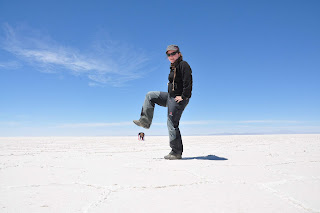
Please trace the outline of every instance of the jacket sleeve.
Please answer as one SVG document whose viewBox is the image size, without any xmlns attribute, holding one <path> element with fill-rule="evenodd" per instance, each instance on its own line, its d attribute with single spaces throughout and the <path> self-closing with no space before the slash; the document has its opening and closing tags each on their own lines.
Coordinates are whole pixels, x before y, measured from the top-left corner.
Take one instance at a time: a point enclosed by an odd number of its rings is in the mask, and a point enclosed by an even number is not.
<svg viewBox="0 0 320 213">
<path fill-rule="evenodd" d="M 192 91 L 193 80 L 192 77 L 192 72 L 191 68 L 187 62 L 185 61 L 184 60 L 181 64 L 182 67 L 181 72 L 182 70 L 183 82 L 183 86 L 182 99 L 187 99 L 191 97 Z"/>
</svg>

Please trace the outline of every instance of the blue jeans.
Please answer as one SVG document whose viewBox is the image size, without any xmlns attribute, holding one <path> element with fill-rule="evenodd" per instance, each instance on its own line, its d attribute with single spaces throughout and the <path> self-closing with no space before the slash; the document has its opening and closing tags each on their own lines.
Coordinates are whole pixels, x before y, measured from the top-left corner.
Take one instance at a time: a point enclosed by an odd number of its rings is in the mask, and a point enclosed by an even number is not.
<svg viewBox="0 0 320 213">
<path fill-rule="evenodd" d="M 150 127 L 152 122 L 154 112 L 155 104 L 168 108 L 167 121 L 168 133 L 169 131 L 170 146 L 172 149 L 172 151 L 178 154 L 182 154 L 183 148 L 182 140 L 179 128 L 179 122 L 183 112 L 185 108 L 188 104 L 190 99 L 184 100 L 178 103 L 174 99 L 174 97 L 171 97 L 167 92 L 151 91 L 146 94 L 145 100 L 142 108 L 141 115 L 139 121 Z"/>
</svg>

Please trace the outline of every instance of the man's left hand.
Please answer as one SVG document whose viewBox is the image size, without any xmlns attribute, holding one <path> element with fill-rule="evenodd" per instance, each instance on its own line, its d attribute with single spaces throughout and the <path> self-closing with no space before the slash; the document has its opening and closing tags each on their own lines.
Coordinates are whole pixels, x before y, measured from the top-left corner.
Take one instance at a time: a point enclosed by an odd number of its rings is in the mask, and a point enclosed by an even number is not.
<svg viewBox="0 0 320 213">
<path fill-rule="evenodd" d="M 175 99 L 176 102 L 178 103 L 182 101 L 183 100 L 181 96 L 176 96 Z"/>
</svg>

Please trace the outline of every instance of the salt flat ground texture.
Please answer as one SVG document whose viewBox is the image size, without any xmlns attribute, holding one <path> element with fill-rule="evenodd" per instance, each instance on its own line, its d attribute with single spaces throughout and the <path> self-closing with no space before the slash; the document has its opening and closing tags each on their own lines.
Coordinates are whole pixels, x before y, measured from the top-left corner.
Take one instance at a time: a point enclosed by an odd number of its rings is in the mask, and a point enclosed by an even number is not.
<svg viewBox="0 0 320 213">
<path fill-rule="evenodd" d="M 182 160 L 172 161 L 164 160 L 163 156 L 170 152 L 167 136 L 147 136 L 145 141 L 138 141 L 136 137 L 70 137 L 60 138 L 56 137 L 32 138 L 0 138 L 0 212 L 109 212 L 162 212 L 191 213 L 198 212 L 244 212 L 265 213 L 276 212 L 294 213 L 320 212 L 320 135 L 257 135 L 253 136 L 183 136 L 185 150 Z"/>
</svg>

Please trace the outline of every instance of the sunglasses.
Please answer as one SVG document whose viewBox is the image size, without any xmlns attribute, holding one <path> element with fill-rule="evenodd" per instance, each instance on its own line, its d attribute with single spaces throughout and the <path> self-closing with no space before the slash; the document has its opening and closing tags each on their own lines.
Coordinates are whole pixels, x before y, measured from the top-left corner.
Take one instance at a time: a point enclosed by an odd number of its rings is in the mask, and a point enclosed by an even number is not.
<svg viewBox="0 0 320 213">
<path fill-rule="evenodd" d="M 173 56 L 179 52 L 177 51 L 170 53 L 166 53 L 167 56 L 170 57 L 168 56 Z"/>
</svg>

